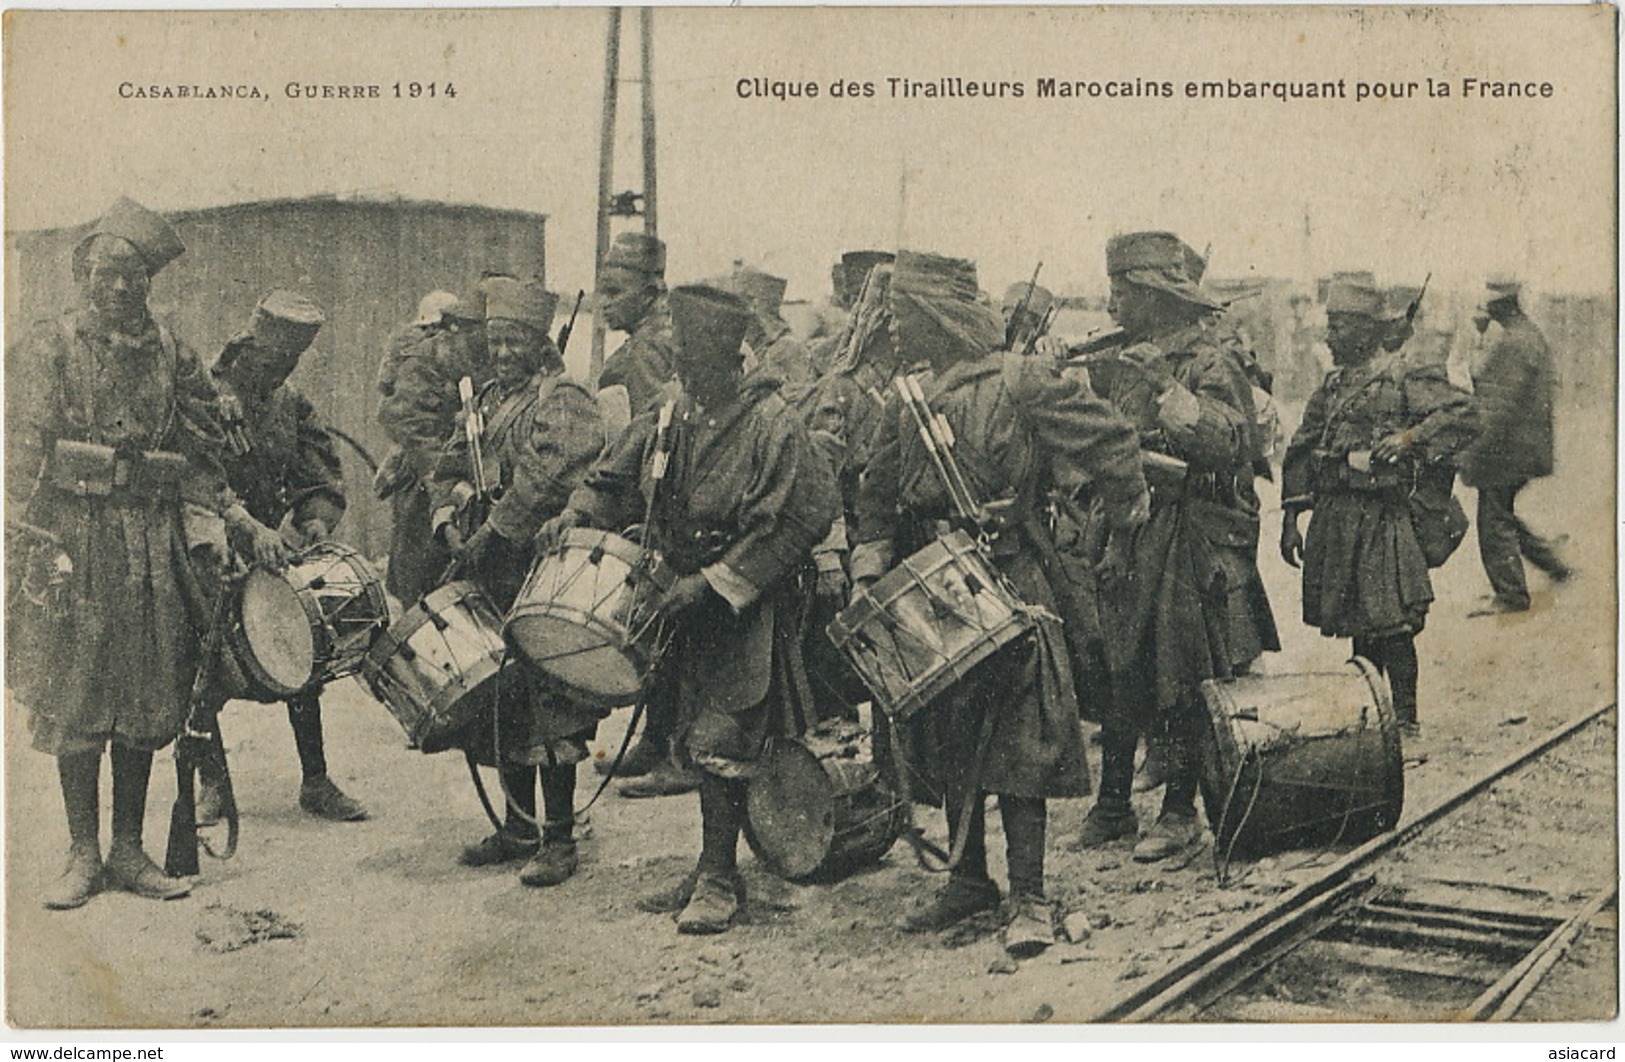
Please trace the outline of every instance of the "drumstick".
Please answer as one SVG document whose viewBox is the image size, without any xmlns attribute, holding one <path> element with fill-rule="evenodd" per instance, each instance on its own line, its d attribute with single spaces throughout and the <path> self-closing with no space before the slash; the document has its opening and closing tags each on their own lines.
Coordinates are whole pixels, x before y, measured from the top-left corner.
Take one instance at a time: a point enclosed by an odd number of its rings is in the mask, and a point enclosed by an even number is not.
<svg viewBox="0 0 1625 1062">
<path fill-rule="evenodd" d="M 916 376 L 910 375 L 907 379 L 911 393 L 920 408 L 929 414 L 944 456 L 944 463 L 953 478 L 969 512 L 973 514 L 980 510 L 953 453 L 956 438 L 945 415 L 931 410 Z"/>
<path fill-rule="evenodd" d="M 960 517 L 969 521 L 975 521 L 972 512 L 956 489 L 955 483 L 950 476 L 926 416 L 916 404 L 908 382 L 910 378 L 905 374 L 894 379 L 894 384 L 915 423 L 918 433 L 939 477 Z"/>
</svg>

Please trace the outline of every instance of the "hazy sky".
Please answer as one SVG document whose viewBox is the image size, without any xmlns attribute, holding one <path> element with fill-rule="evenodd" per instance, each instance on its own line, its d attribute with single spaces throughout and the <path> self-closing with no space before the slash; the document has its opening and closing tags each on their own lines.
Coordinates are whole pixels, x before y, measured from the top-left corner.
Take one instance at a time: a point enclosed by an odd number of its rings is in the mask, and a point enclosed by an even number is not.
<svg viewBox="0 0 1625 1062">
<path fill-rule="evenodd" d="M 1099 286 L 1103 242 L 1113 231 L 1172 227 L 1197 246 L 1212 244 L 1216 273 L 1309 276 L 1335 268 L 1371 268 L 1397 281 L 1433 270 L 1440 285 L 1474 285 L 1487 270 L 1519 269 L 1540 289 L 1601 290 L 1613 285 L 1614 159 L 1613 10 L 1593 7 L 1407 9 L 659 10 L 655 29 L 661 223 L 676 280 L 716 273 L 738 256 L 790 277 L 792 298 L 822 295 L 830 262 L 842 249 L 898 243 L 901 174 L 908 172 L 905 244 L 978 259 L 985 287 L 998 291 L 1045 260 L 1045 279 L 1060 287 Z M 121 192 L 161 210 L 325 192 L 390 194 L 533 209 L 550 214 L 550 284 L 565 291 L 590 283 L 605 11 L 417 11 L 140 14 L 10 12 L 6 37 L 7 228 L 30 228 L 86 221 Z M 1186 81 L 1287 81 L 1417 82 L 1418 98 L 1399 101 L 1203 101 L 1184 98 Z M 1022 82 L 1023 99 L 891 99 L 887 77 Z M 1038 78 L 1174 83 L 1175 99 L 1037 99 Z M 120 83 L 258 85 L 267 101 L 120 100 Z M 1463 77 L 1553 83 L 1553 98 L 1520 101 L 1460 99 Z M 637 187 L 638 85 L 629 80 L 623 93 L 617 189 Z M 382 101 L 287 100 L 286 83 L 382 84 Z M 818 82 L 817 100 L 739 99 L 739 78 Z M 393 101 L 389 86 L 413 79 L 455 84 L 456 99 Z M 833 79 L 874 82 L 875 98 L 829 99 Z M 628 14 L 622 75 L 636 78 L 636 14 Z M 1450 99 L 1426 98 L 1428 76 L 1452 84 Z"/>
</svg>

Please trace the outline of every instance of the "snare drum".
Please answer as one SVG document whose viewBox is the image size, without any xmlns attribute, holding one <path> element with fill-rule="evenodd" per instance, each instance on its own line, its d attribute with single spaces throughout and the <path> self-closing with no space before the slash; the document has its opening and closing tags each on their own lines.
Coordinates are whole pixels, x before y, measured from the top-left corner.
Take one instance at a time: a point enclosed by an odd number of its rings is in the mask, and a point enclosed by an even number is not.
<svg viewBox="0 0 1625 1062">
<path fill-rule="evenodd" d="M 388 603 L 381 580 L 357 550 L 335 542 L 322 542 L 296 555 L 281 574 L 255 568 L 241 583 L 235 616 L 226 633 L 230 647 L 250 687 L 249 695 L 264 700 L 281 700 L 357 671 L 374 638 L 389 622 Z"/>
<path fill-rule="evenodd" d="M 1357 844 L 1395 826 L 1401 814 L 1404 793 L 1401 742 L 1386 680 L 1365 660 L 1357 658 L 1338 672 L 1244 676 L 1232 680 L 1203 682 L 1201 689 L 1206 718 L 1202 776 L 1203 800 L 1221 852 L 1252 856 L 1286 849 L 1337 843 Z"/>
<path fill-rule="evenodd" d="M 953 686 L 978 665 L 1031 630 L 1034 623 L 967 535 L 957 530 L 923 548 L 865 590 L 855 592 L 852 603 L 829 624 L 828 636 L 852 663 L 882 707 L 892 718 L 905 719 Z"/>
<path fill-rule="evenodd" d="M 506 651 L 501 632 L 501 616 L 480 588 L 470 581 L 455 581 L 435 589 L 378 638 L 362 664 L 362 674 L 377 697 L 404 728 L 412 746 L 429 753 L 452 747 L 468 725 L 493 704 Z"/>
<path fill-rule="evenodd" d="M 856 723 L 838 720 L 824 723 L 797 740 L 778 740 L 747 787 L 745 835 L 754 853 L 775 872 L 791 880 L 825 876 L 878 861 L 890 849 L 906 825 L 908 810 L 873 760 L 869 733 Z"/>
<path fill-rule="evenodd" d="M 659 557 L 612 533 L 575 527 L 565 532 L 557 546 L 536 561 L 506 618 L 505 632 L 521 656 L 563 684 L 583 701 L 601 707 L 614 707 L 634 702 L 655 654 L 651 605 L 675 580 Z"/>
</svg>

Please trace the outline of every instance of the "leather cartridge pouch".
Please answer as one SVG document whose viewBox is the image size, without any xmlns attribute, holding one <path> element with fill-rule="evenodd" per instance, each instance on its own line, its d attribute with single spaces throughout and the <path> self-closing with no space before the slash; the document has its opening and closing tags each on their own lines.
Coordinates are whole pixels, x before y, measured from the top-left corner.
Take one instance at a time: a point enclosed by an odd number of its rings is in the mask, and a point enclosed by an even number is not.
<svg viewBox="0 0 1625 1062">
<path fill-rule="evenodd" d="M 118 461 L 114 447 L 70 440 L 57 440 L 49 466 L 49 480 L 54 487 L 79 496 L 105 496 L 111 494 L 115 486 L 115 477 Z"/>
</svg>

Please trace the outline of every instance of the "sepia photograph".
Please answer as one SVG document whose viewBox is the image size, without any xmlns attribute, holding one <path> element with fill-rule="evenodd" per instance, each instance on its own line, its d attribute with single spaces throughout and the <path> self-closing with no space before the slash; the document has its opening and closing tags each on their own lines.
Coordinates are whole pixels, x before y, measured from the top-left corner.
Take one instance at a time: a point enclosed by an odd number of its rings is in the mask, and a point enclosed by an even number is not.
<svg viewBox="0 0 1625 1062">
<path fill-rule="evenodd" d="M 4 1016 L 13 1036 L 48 1031 L 502 1029 L 1030 1025 L 1296 1029 L 1580 1023 L 1605 1038 L 1619 1014 L 1617 688 L 1618 10 L 1593 6 L 1241 6 L 44 11 L 4 12 Z"/>
</svg>

